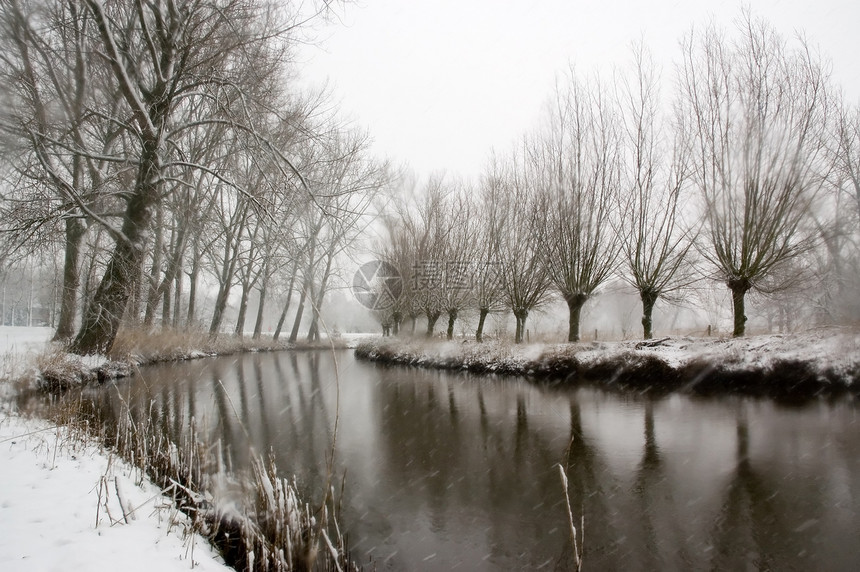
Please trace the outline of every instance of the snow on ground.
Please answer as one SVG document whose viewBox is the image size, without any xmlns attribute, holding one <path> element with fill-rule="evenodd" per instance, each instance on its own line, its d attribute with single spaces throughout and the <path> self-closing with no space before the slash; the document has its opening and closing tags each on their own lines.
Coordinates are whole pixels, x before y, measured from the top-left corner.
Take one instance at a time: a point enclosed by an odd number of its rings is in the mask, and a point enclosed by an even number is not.
<svg viewBox="0 0 860 572">
<path fill-rule="evenodd" d="M 20 377 L 33 370 L 34 360 L 39 354 L 43 354 L 54 349 L 51 341 L 54 331 L 51 327 L 24 327 L 0 326 L 0 380 Z M 95 368 L 107 361 L 106 357 L 101 355 L 81 356 L 74 356 L 68 353 L 64 359 L 78 363 L 87 368 Z M 1 389 L 0 391 L 0 398 L 4 397 Z"/>
<path fill-rule="evenodd" d="M 55 571 L 77 570 L 100 571 L 160 571 L 201 570 L 227 570 L 204 537 L 186 534 L 188 519 L 171 507 L 171 503 L 150 481 L 140 478 L 139 472 L 94 444 L 69 435 L 69 429 L 53 427 L 45 420 L 23 418 L 9 412 L 10 404 L 0 403 L 0 571 Z M 20 375 L 32 368 L 35 356 L 50 349 L 51 328 L 0 327 L 0 400 L 11 395 L 5 378 Z M 127 525 L 124 521 L 117 488 L 132 512 Z M 105 358 L 89 358 L 94 363 Z"/>
<path fill-rule="evenodd" d="M 855 367 L 860 360 L 860 330 L 848 328 L 825 327 L 792 334 L 768 334 L 737 338 L 718 339 L 696 338 L 668 338 L 661 344 L 651 348 L 647 347 L 639 348 L 641 352 L 654 353 L 672 366 L 682 365 L 697 359 L 727 364 L 736 369 L 754 368 L 759 369 L 766 368 L 777 361 L 796 360 L 810 364 L 819 371 L 829 368 L 840 371 Z"/>
<path fill-rule="evenodd" d="M 21 375 L 34 357 L 48 348 L 53 331 L 50 327 L 20 327 L 0 326 L 0 379 Z"/>
<path fill-rule="evenodd" d="M 796 363 L 825 380 L 843 380 L 847 383 L 854 383 L 860 366 L 860 328 L 834 327 L 817 328 L 798 333 L 758 335 L 740 338 L 705 338 L 673 337 L 644 341 L 600 341 L 572 343 L 513 345 L 510 341 L 498 340 L 480 344 L 465 341 L 428 343 L 414 339 L 380 339 L 363 347 L 359 351 L 371 359 L 429 367 L 455 368 L 523 374 L 549 367 L 549 371 L 558 372 L 555 364 L 573 361 L 581 365 L 599 368 L 613 362 L 621 366 L 638 356 L 649 356 L 664 363 L 673 370 L 681 372 L 688 366 L 705 363 L 717 366 L 726 373 L 756 372 L 765 374 L 775 366 Z"/>
<path fill-rule="evenodd" d="M 350 348 L 354 348 L 359 344 L 366 341 L 380 337 L 380 334 L 376 333 L 342 333 L 335 337 L 346 343 L 346 347 Z"/>
<path fill-rule="evenodd" d="M 70 438 L 68 429 L 52 427 L 46 421 L 25 419 L 12 414 L 0 413 L 0 559 L 0 571 L 55 571 L 77 570 L 100 571 L 174 571 L 194 569 L 204 571 L 227 570 L 206 540 L 199 536 L 187 534 L 187 518 L 172 508 L 170 501 L 150 482 L 139 478 L 138 471 L 92 444 L 82 444 L 78 438 Z M 120 502 L 120 494 L 130 515 L 126 524 Z"/>
</svg>

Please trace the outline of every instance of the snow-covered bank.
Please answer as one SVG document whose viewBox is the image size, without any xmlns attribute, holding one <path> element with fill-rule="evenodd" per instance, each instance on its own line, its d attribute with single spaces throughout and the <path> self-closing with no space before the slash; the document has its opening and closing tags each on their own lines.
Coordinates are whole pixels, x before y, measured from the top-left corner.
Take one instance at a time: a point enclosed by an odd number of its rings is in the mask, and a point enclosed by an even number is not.
<svg viewBox="0 0 860 572">
<path fill-rule="evenodd" d="M 112 528 L 136 520 L 131 516 L 145 510 L 172 536 L 194 529 L 205 534 L 185 546 L 204 543 L 211 556 L 213 544 L 220 552 L 220 560 L 240 569 L 287 570 L 307 568 L 355 570 L 333 515 L 335 500 L 328 494 L 325 507 L 312 508 L 298 492 L 295 482 L 282 477 L 273 461 L 255 453 L 251 474 L 224 472 L 219 448 L 200 441 L 194 429 L 182 434 L 178 443 L 148 416 L 134 418 L 128 407 L 106 418 L 88 399 L 75 399 L 73 393 L 59 392 L 41 414 L 61 420 L 58 428 L 47 421 L 27 420 L 3 412 L 15 410 L 16 396 L 29 395 L 34 384 L 44 389 L 57 389 L 126 375 L 140 364 L 249 351 L 288 349 L 293 345 L 226 337 L 213 341 L 207 337 L 173 331 L 144 336 L 137 332 L 120 339 L 122 362 L 98 356 L 81 357 L 69 354 L 50 342 L 50 330 L 35 332 L 28 328 L 18 328 L 0 341 L 0 358 L 15 375 L 14 380 L 0 376 L 0 424 L 11 427 L 0 435 L 0 449 L 10 443 L 9 457 L 25 460 L 6 463 L 5 450 L 0 452 L 0 483 L 12 473 L 22 475 L 16 486 L 33 488 L 35 497 L 28 497 L 0 496 L 1 536 L 26 521 L 25 534 L 50 554 L 55 543 L 76 547 L 82 521 L 92 517 L 98 536 L 105 536 L 100 527 L 105 518 Z M 130 568 L 119 560 L 126 544 L 137 546 L 128 552 L 135 561 L 134 569 L 174 568 L 143 557 L 159 539 L 143 534 L 116 541 L 117 551 L 108 553 L 104 567 L 100 551 L 78 551 L 68 558 L 73 569 L 110 570 Z M 33 556 L 35 549 L 20 554 L 13 542 L 5 546 L 0 538 L 0 570 L 9 570 L 3 559 L 15 560 L 15 569 L 67 569 L 65 557 Z M 84 481 L 55 476 L 60 466 L 90 482 L 84 491 Z M 27 463 L 22 451 L 45 452 L 47 460 Z M 28 504 L 46 509 L 27 521 Z M 197 551 L 186 551 L 180 563 L 191 565 Z M 204 338 L 209 344 L 206 352 L 194 349 Z M 137 483 L 143 492 L 137 495 L 126 492 Z M 133 460 L 134 470 L 119 461 L 120 457 Z M 44 436 L 33 444 L 22 439 L 29 436 Z M 67 495 L 93 508 L 68 502 Z M 158 486 L 172 493 L 170 498 L 162 496 Z M 323 510 L 323 518 L 317 523 L 316 510 Z M 56 514 L 47 509 L 55 504 L 60 508 Z M 87 491 L 97 496 L 84 502 Z M 6 507 L 19 507 L 7 514 Z"/>
<path fill-rule="evenodd" d="M 77 436 L 71 436 L 67 427 L 53 427 L 47 422 L 0 413 L 0 565 L 0 569 L 8 571 L 56 570 L 129 571 L 228 570 L 206 540 L 190 532 L 188 519 L 147 479 L 120 459 Z"/>
<path fill-rule="evenodd" d="M 52 328 L 30 327 L 0 327 L 0 379 L 15 379 L 24 387 L 34 387 L 51 391 L 61 391 L 72 387 L 122 378 L 132 374 L 140 367 L 161 362 L 178 361 L 251 352 L 302 350 L 351 349 L 375 334 L 339 334 L 330 338 L 324 334 L 319 342 L 301 342 L 290 343 L 284 340 L 274 341 L 269 334 L 258 339 L 222 335 L 215 339 L 203 332 L 165 330 L 150 333 L 137 331 L 121 331 L 109 356 L 98 355 L 80 356 L 65 352 L 62 344 L 50 342 L 53 332 Z M 11 385 L 0 387 L 0 399 L 10 391 Z"/>
<path fill-rule="evenodd" d="M 789 398 L 842 393 L 860 393 L 860 332 L 856 329 L 825 328 L 803 333 L 757 336 L 735 339 L 664 338 L 659 340 L 542 345 L 513 345 L 501 342 L 475 343 L 470 341 L 434 343 L 413 340 L 387 339 L 367 342 L 356 348 L 356 357 L 378 362 L 432 368 L 527 376 L 557 380 L 569 383 L 586 380 L 605 385 L 655 390 L 683 390 L 700 393 L 736 392 Z"/>
</svg>

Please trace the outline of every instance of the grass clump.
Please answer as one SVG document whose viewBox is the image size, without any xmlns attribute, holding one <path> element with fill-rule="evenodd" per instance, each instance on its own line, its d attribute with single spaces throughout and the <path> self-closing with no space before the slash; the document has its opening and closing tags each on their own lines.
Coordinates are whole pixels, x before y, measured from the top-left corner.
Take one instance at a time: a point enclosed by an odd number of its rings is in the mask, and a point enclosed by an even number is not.
<svg viewBox="0 0 860 572">
<path fill-rule="evenodd" d="M 101 410 L 79 393 L 77 399 L 59 400 L 49 411 L 50 420 L 69 428 L 68 434 L 84 439 L 95 437 L 104 446 L 125 460 L 156 484 L 191 521 L 191 530 L 209 539 L 228 565 L 240 571 L 358 570 L 357 566 L 350 561 L 345 539 L 340 535 L 332 494 L 326 494 L 322 507 L 315 507 L 303 500 L 295 481 L 281 477 L 272 455 L 265 457 L 253 451 L 251 468 L 243 472 L 230 472 L 218 445 L 203 443 L 192 422 L 176 443 L 169 437 L 167 428 L 150 412 L 139 411 L 135 415 L 125 404 L 119 411 Z"/>
</svg>

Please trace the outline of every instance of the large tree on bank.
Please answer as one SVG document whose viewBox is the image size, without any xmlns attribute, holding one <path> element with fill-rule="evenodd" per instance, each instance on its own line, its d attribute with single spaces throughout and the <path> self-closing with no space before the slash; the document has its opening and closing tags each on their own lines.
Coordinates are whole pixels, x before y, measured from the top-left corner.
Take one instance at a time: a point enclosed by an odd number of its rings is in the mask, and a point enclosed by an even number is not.
<svg viewBox="0 0 860 572">
<path fill-rule="evenodd" d="M 803 43 L 794 49 L 768 25 L 744 14 L 739 26 L 739 36 L 732 40 L 714 26 L 685 38 L 680 79 L 680 111 L 690 131 L 695 182 L 703 202 L 705 225 L 703 232 L 709 244 L 701 249 L 732 293 L 734 337 L 745 335 L 745 294 L 752 289 L 765 287 L 767 279 L 779 274 L 779 269 L 809 248 L 812 242 L 804 231 L 809 207 L 825 179 L 823 136 L 828 108 L 825 67 Z"/>
<path fill-rule="evenodd" d="M 287 56 L 286 43 L 289 28 L 279 12 L 265 3 L 242 0 L 196 0 L 178 5 L 170 0 L 155 1 L 109 2 L 86 0 L 82 6 L 94 21 L 88 54 L 106 63 L 105 72 L 121 103 L 113 120 L 137 139 L 136 149 L 127 161 L 135 167 L 134 181 L 123 194 L 121 224 L 110 231 L 115 242 L 97 290 L 84 313 L 80 329 L 70 348 L 80 354 L 108 351 L 113 343 L 145 255 L 147 235 L 156 206 L 164 199 L 166 181 L 185 169 L 198 169 L 218 176 L 217 167 L 190 164 L 179 152 L 179 140 L 188 131 L 225 123 L 240 132 L 255 133 L 259 116 L 250 112 L 250 102 L 272 94 L 272 84 L 278 81 Z M 211 112 L 204 118 L 188 119 L 187 109 L 192 105 L 207 107 Z"/>
<path fill-rule="evenodd" d="M 620 235 L 622 256 L 628 268 L 623 277 L 638 291 L 642 305 L 643 339 L 650 339 L 653 335 L 652 313 L 657 300 L 689 284 L 690 277 L 684 262 L 693 243 L 693 233 L 681 225 L 679 203 L 688 175 L 688 151 L 683 129 L 669 130 L 667 122 L 661 118 L 659 102 L 659 75 L 648 51 L 641 44 L 634 46 L 632 75 L 622 81 L 619 97 L 623 113 L 626 157 L 624 191 L 620 197 L 621 215 Z"/>
<path fill-rule="evenodd" d="M 541 233 L 541 248 L 544 255 L 547 274 L 568 305 L 569 313 L 568 342 L 579 341 L 581 310 L 614 270 L 619 251 L 619 235 L 617 228 L 617 199 L 621 184 L 621 129 L 618 110 L 606 90 L 597 79 L 590 82 L 583 80 L 572 69 L 565 84 L 558 87 L 551 103 L 548 129 L 529 151 L 537 167 L 536 174 L 539 178 L 539 201 L 547 219 Z"/>
<path fill-rule="evenodd" d="M 251 197 L 240 181 L 232 180 L 221 156 L 204 162 L 189 148 L 201 133 L 222 131 L 226 140 L 240 135 L 277 160 L 280 177 L 301 179 L 281 149 L 263 135 L 272 124 L 290 124 L 292 120 L 283 90 L 296 20 L 293 3 L 275 4 L 262 0 L 73 0 L 57 3 L 34 0 L 11 0 L 0 5 L 0 24 L 5 33 L 0 68 L 4 106 L 0 126 L 16 152 L 14 167 L 45 198 L 43 210 L 51 217 L 21 223 L 18 228 L 47 227 L 66 222 L 66 264 L 58 338 L 70 337 L 74 321 L 80 246 L 86 227 L 94 225 L 112 241 L 99 283 L 83 311 L 82 324 L 69 349 L 79 353 L 106 352 L 111 347 L 130 299 L 139 300 L 137 292 L 155 213 L 162 213 L 171 195 L 205 177 Z M 157 271 L 160 252 L 153 254 L 153 271 Z"/>
</svg>

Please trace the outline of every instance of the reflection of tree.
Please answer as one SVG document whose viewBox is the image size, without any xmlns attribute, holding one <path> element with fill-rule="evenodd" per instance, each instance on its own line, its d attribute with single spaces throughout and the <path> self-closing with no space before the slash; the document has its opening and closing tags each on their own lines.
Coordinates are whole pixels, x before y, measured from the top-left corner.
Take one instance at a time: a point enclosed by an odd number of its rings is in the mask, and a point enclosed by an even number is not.
<svg viewBox="0 0 860 572">
<path fill-rule="evenodd" d="M 509 388 L 497 388 L 485 398 L 486 387 L 479 383 L 466 385 L 432 372 L 412 371 L 406 380 L 402 371 L 380 370 L 380 381 L 374 385 L 379 414 L 380 470 L 387 480 L 377 493 L 386 497 L 378 502 L 396 507 L 390 526 L 410 527 L 428 517 L 433 530 L 448 531 L 468 520 L 470 533 L 487 543 L 488 561 L 504 568 L 533 568 L 558 551 L 558 543 L 566 538 L 560 521 L 562 497 L 556 465 L 563 452 L 563 447 L 552 432 L 542 432 L 530 424 L 528 390 L 513 396 Z M 500 398 L 513 397 L 512 407 L 493 408 L 487 400 Z M 447 403 L 439 399 L 440 395 L 447 396 Z"/>
<path fill-rule="evenodd" d="M 611 476 L 601 462 L 597 451 L 584 436 L 580 403 L 575 396 L 570 399 L 570 422 L 569 445 L 565 467 L 568 479 L 568 493 L 575 518 L 584 514 L 585 529 L 583 559 L 584 565 L 592 569 L 622 569 L 626 560 L 621 550 L 622 535 L 618 533 L 612 521 L 615 512 L 607 501 L 611 498 Z M 558 563 L 565 564 L 572 570 L 573 555 L 569 540 L 565 538 L 563 551 Z"/>
<path fill-rule="evenodd" d="M 683 569 L 691 566 L 687 550 L 687 536 L 680 527 L 678 511 L 675 506 L 673 487 L 666 474 L 664 463 L 656 441 L 653 404 L 650 399 L 645 402 L 643 455 L 635 475 L 633 491 L 637 505 L 637 524 L 641 524 L 641 529 L 634 532 L 632 541 L 641 543 L 633 548 L 640 556 L 643 568 L 656 570 L 665 569 Z"/>
<path fill-rule="evenodd" d="M 264 376 L 261 364 L 261 357 L 256 354 L 253 358 L 254 375 L 256 383 L 256 394 L 258 402 L 258 424 L 260 428 L 260 439 L 259 450 L 262 452 L 268 452 L 273 443 L 271 436 L 270 423 L 268 412 Z"/>
<path fill-rule="evenodd" d="M 405 385 L 396 381 L 378 384 L 382 393 L 381 436 L 384 447 L 383 456 L 395 481 L 395 494 L 404 495 L 403 500 L 415 499 L 420 503 L 411 509 L 419 511 L 422 495 L 413 493 L 424 493 L 433 500 L 427 504 L 434 508 L 433 517 L 436 526 L 444 526 L 443 516 L 448 500 L 449 491 L 445 488 L 462 472 L 461 445 L 461 430 L 456 420 L 457 404 L 452 394 L 448 395 L 448 407 L 440 407 L 435 379 L 426 384 Z"/>
<path fill-rule="evenodd" d="M 287 421 L 287 433 L 291 435 L 298 435 L 298 429 L 295 417 L 297 406 L 293 401 L 289 387 L 289 379 L 281 366 L 281 354 L 275 357 L 275 368 L 277 375 L 278 385 L 281 389 L 278 419 L 282 422 Z M 290 361 L 295 364 L 295 353 L 290 353 Z M 281 426 L 282 432 L 284 428 Z"/>
<path fill-rule="evenodd" d="M 533 386 L 433 372 L 374 367 L 364 379 L 363 366 L 349 382 L 369 392 L 371 418 L 343 424 L 363 432 L 375 446 L 340 456 L 348 464 L 365 455 L 347 477 L 343 526 L 366 549 L 375 546 L 405 550 L 419 542 L 453 543 L 488 552 L 488 566 L 507 569 L 534 569 L 548 560 L 562 570 L 572 562 L 563 497 L 556 463 L 564 461 L 574 517 L 585 516 L 585 565 L 587 569 L 816 569 L 825 558 L 835 569 L 856 561 L 857 504 L 853 486 L 860 471 L 860 441 L 842 430 L 831 448 L 822 446 L 821 467 L 806 459 L 814 424 L 788 431 L 766 406 L 748 421 L 742 408 L 736 420 L 737 456 L 731 469 L 712 480 L 723 465 L 709 460 L 710 472 L 704 477 L 695 463 L 680 463 L 677 441 L 671 438 L 672 415 L 655 404 L 644 402 L 643 447 L 635 452 L 639 464 L 616 476 L 606 464 L 619 440 L 597 441 L 595 437 L 619 434 L 601 430 L 616 419 L 615 397 L 606 398 L 613 415 L 591 417 L 603 406 L 584 390 L 560 394 Z M 189 367 L 153 366 L 138 379 L 89 391 L 98 408 L 93 423 L 118 424 L 127 402 L 136 421 L 151 419 L 169 429 L 174 440 L 194 421 L 207 443 L 222 447 L 223 457 L 239 470 L 249 443 L 236 418 L 235 405 L 261 453 L 270 442 L 283 475 L 297 474 L 301 486 L 318 495 L 321 472 L 325 470 L 334 407 L 330 363 L 325 354 L 286 353 L 243 356 L 244 380 L 235 359 L 200 360 Z M 855 412 L 851 405 L 828 426 L 830 439 Z M 701 443 L 719 443 L 719 435 L 705 435 Z M 391 566 L 409 568 L 406 557 Z M 699 508 L 720 506 L 715 515 Z M 344 402 L 345 417 L 356 411 Z M 428 539 L 416 539 L 412 532 L 426 534 Z"/>
<path fill-rule="evenodd" d="M 457 404 L 455 398 L 454 389 L 451 379 L 448 382 L 448 392 L 449 414 L 452 423 L 457 423 L 459 418 L 459 414 Z"/>
<path fill-rule="evenodd" d="M 517 395 L 516 413 L 514 457 L 518 465 L 522 463 L 522 457 L 525 449 L 529 447 L 528 417 L 526 408 L 525 399 L 522 393 Z"/>
<path fill-rule="evenodd" d="M 239 398 L 239 411 L 234 413 L 241 416 L 240 422 L 246 431 L 250 433 L 253 428 L 250 426 L 251 418 L 249 407 L 249 400 L 247 396 L 247 391 L 244 367 L 244 360 L 237 360 L 233 363 L 236 373 L 235 377 L 237 382 Z"/>
<path fill-rule="evenodd" d="M 720 513 L 716 518 L 711 536 L 715 548 L 711 565 L 713 569 L 730 570 L 746 569 L 752 566 L 758 569 L 783 569 L 787 567 L 816 568 L 813 561 L 807 566 L 801 566 L 803 559 L 801 550 L 802 544 L 791 546 L 792 529 L 802 523 L 786 526 L 783 517 L 788 509 L 782 502 L 785 495 L 777 483 L 770 481 L 754 467 L 749 456 L 749 426 L 744 408 L 738 412 L 736 465 L 724 494 L 724 501 Z M 779 562 L 779 556 L 791 555 L 787 561 Z"/>
<path fill-rule="evenodd" d="M 233 417 L 228 401 L 229 398 L 224 385 L 221 380 L 223 376 L 217 360 L 212 370 L 212 391 L 214 400 L 216 407 L 218 420 L 217 425 L 221 433 L 218 442 L 220 453 L 220 458 L 227 462 L 226 467 L 228 470 L 232 468 L 232 443 L 234 442 Z"/>
<path fill-rule="evenodd" d="M 325 447 L 332 442 L 333 420 L 329 414 L 328 407 L 326 403 L 324 390 L 321 382 L 320 367 L 320 354 L 316 352 L 310 352 L 308 356 L 311 390 L 310 408 L 314 415 L 318 409 L 322 416 L 322 431 L 325 436 L 325 442 L 321 445 Z"/>
</svg>

